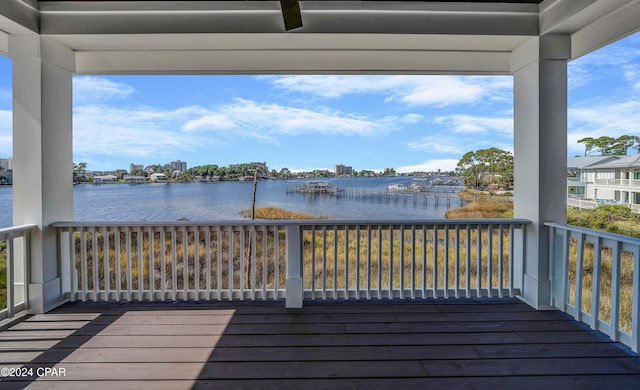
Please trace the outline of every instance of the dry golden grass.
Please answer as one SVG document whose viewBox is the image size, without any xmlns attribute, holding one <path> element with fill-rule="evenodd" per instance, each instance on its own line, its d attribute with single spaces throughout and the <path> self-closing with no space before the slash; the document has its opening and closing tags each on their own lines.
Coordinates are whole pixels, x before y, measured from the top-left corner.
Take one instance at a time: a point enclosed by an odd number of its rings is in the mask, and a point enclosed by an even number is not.
<svg viewBox="0 0 640 390">
<path fill-rule="evenodd" d="M 460 208 L 447 210 L 444 216 L 448 219 L 470 219 L 493 218 L 513 218 L 513 204 L 510 202 L 479 201 L 470 203 Z"/>
<path fill-rule="evenodd" d="M 255 219 L 268 220 L 312 220 L 327 219 L 327 216 L 316 216 L 308 214 L 286 210 L 278 208 L 270 207 L 255 208 Z M 251 210 L 242 210 L 241 215 L 246 218 L 251 218 Z"/>
</svg>

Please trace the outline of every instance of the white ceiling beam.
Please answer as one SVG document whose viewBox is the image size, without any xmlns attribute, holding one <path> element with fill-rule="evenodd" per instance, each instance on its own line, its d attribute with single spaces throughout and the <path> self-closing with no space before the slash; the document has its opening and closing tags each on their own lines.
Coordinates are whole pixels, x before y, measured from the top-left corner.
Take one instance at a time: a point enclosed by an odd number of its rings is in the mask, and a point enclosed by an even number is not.
<svg viewBox="0 0 640 390">
<path fill-rule="evenodd" d="M 510 52 L 483 52 L 375 50 L 261 50 L 165 51 L 149 51 L 139 50 L 126 52 L 98 51 L 76 53 L 76 72 L 82 74 L 264 74 L 424 74 L 510 74 Z"/>
<path fill-rule="evenodd" d="M 540 23 L 540 35 L 551 34 L 568 34 L 572 36 L 572 58 L 577 58 L 636 31 L 640 28 L 640 0 L 546 0 L 541 4 Z"/>
</svg>

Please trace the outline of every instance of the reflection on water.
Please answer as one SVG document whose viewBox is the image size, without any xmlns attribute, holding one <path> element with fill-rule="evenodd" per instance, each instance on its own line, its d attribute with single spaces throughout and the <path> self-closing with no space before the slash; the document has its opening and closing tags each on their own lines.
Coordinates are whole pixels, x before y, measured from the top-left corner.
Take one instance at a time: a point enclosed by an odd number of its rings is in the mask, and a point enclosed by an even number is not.
<svg viewBox="0 0 640 390">
<path fill-rule="evenodd" d="M 252 182 L 218 182 L 214 183 L 164 183 L 139 185 L 115 184 L 74 186 L 74 219 L 80 221 L 174 221 L 184 217 L 192 221 L 241 220 L 240 210 L 251 208 Z M 455 208 L 460 206 L 456 200 L 448 206 L 446 201 L 441 201 L 437 207 L 431 198 L 426 207 L 422 199 L 415 202 L 398 199 L 364 199 L 345 196 L 338 198 L 332 196 L 294 193 L 287 193 L 286 188 L 292 181 L 276 180 L 258 181 L 256 207 L 271 206 L 314 215 L 325 215 L 333 219 L 361 220 L 390 219 L 425 219 L 442 218 L 448 207 Z M 330 184 L 345 188 L 364 188 L 383 191 L 391 184 L 410 185 L 411 177 L 384 177 L 380 178 L 343 178 L 329 179 Z M 0 187 L 0 227 L 11 226 L 12 197 L 11 187 Z"/>
</svg>

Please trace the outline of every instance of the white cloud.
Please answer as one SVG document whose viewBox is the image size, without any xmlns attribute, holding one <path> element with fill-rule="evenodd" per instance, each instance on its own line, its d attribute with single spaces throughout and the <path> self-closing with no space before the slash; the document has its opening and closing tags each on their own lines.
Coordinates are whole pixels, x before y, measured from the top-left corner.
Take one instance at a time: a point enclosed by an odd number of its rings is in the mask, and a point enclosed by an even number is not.
<svg viewBox="0 0 640 390">
<path fill-rule="evenodd" d="M 350 94 L 380 94 L 385 95 L 385 102 L 398 101 L 410 106 L 433 106 L 442 107 L 450 105 L 474 103 L 486 98 L 491 99 L 503 99 L 505 91 L 511 91 L 513 83 L 511 77 L 483 76 L 355 76 L 315 75 L 307 76 L 262 77 L 271 81 L 274 86 L 287 91 L 308 94 L 324 98 L 337 98 Z"/>
<path fill-rule="evenodd" d="M 464 152 L 459 148 L 460 140 L 453 139 L 449 137 L 438 135 L 440 136 L 427 136 L 415 142 L 411 142 L 406 145 L 413 150 L 423 151 L 433 153 L 458 154 L 462 155 Z"/>
<path fill-rule="evenodd" d="M 92 76 L 75 76 L 73 80 L 73 98 L 76 103 L 90 102 L 94 102 L 97 100 L 107 100 L 115 98 L 124 98 L 134 93 L 135 89 L 129 85 L 114 82 L 104 78 Z"/>
<path fill-rule="evenodd" d="M 129 156 L 137 158 L 160 158 L 174 155 L 180 152 L 197 150 L 207 146 L 235 144 L 242 139 L 250 139 L 265 143 L 278 144 L 278 136 L 314 133 L 347 136 L 353 135 L 366 136 L 381 134 L 396 129 L 400 120 L 416 121 L 418 116 L 370 118 L 348 114 L 323 108 L 315 111 L 302 108 L 260 103 L 248 100 L 236 99 L 233 103 L 210 109 L 198 106 L 191 106 L 170 110 L 147 107 L 116 107 L 105 105 L 78 105 L 74 110 L 74 151 L 76 159 L 87 160 L 96 154 L 111 156 Z"/>
<path fill-rule="evenodd" d="M 468 115 L 459 114 L 457 115 L 452 115 L 437 117 L 434 122 L 450 127 L 455 133 L 479 134 L 483 134 L 491 132 L 498 132 L 504 134 L 513 134 L 514 128 L 514 122 L 512 118 L 496 117 L 488 117 Z"/>
<path fill-rule="evenodd" d="M 435 159 L 426 161 L 420 164 L 399 167 L 395 170 L 400 173 L 420 172 L 421 171 L 425 172 L 441 170 L 442 171 L 450 171 L 454 170 L 459 160 L 453 159 Z"/>
<path fill-rule="evenodd" d="M 165 156 L 171 155 L 177 151 L 191 150 L 199 145 L 209 143 L 209 139 L 198 136 L 187 137 L 180 134 L 177 130 L 182 122 L 194 114 L 202 110 L 197 107 L 184 108 L 176 110 L 164 111 L 146 107 L 138 108 L 118 108 L 101 105 L 103 106 L 82 106 L 74 108 L 74 154 L 84 160 L 96 154 L 114 156 L 148 157 Z"/>
<path fill-rule="evenodd" d="M 616 102 L 604 103 L 598 106 L 582 107 L 573 107 L 568 110 L 568 120 L 569 124 L 568 139 L 568 147 L 570 154 L 582 154 L 584 151 L 584 146 L 576 141 L 585 137 L 592 137 L 596 138 L 602 136 L 618 137 L 622 135 L 636 135 L 640 134 L 640 101 L 627 101 L 625 102 Z"/>
<path fill-rule="evenodd" d="M 362 116 L 358 116 L 322 108 L 315 111 L 303 108 L 261 103 L 243 99 L 236 99 L 234 103 L 222 106 L 207 112 L 207 114 L 189 121 L 184 126 L 185 130 L 217 131 L 233 129 L 233 134 L 256 138 L 263 137 L 267 134 L 275 135 L 279 134 L 294 135 L 305 133 L 338 134 L 343 135 L 372 135 L 382 133 L 397 128 L 398 117 L 387 117 L 379 119 L 373 119 Z M 408 120 L 417 120 L 414 116 Z"/>
</svg>

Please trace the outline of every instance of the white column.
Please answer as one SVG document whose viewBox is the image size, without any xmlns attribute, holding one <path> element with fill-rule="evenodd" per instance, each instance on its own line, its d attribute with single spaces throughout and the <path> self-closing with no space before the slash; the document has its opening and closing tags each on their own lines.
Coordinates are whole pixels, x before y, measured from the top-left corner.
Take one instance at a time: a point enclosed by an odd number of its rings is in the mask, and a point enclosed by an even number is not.
<svg viewBox="0 0 640 390">
<path fill-rule="evenodd" d="M 515 217 L 530 219 L 533 223 L 527 227 L 527 235 L 524 243 L 526 255 L 523 272 L 523 300 L 537 309 L 549 308 L 551 293 L 548 234 L 542 223 L 550 221 L 566 224 L 567 104 L 567 59 L 570 55 L 570 37 L 563 35 L 549 35 L 530 39 L 512 53 L 512 72 L 514 76 L 514 117 L 515 121 L 514 148 L 515 170 Z"/>
<path fill-rule="evenodd" d="M 75 55 L 71 50 L 51 40 L 34 35 L 12 35 L 9 39 L 9 53 L 13 61 L 13 169 L 14 173 L 13 196 L 13 224 L 36 224 L 38 228 L 31 238 L 29 300 L 30 311 L 37 313 L 45 312 L 61 303 L 62 295 L 55 231 L 47 226 L 52 222 L 73 219 L 72 194 L 72 76 L 75 64 Z"/>
</svg>

